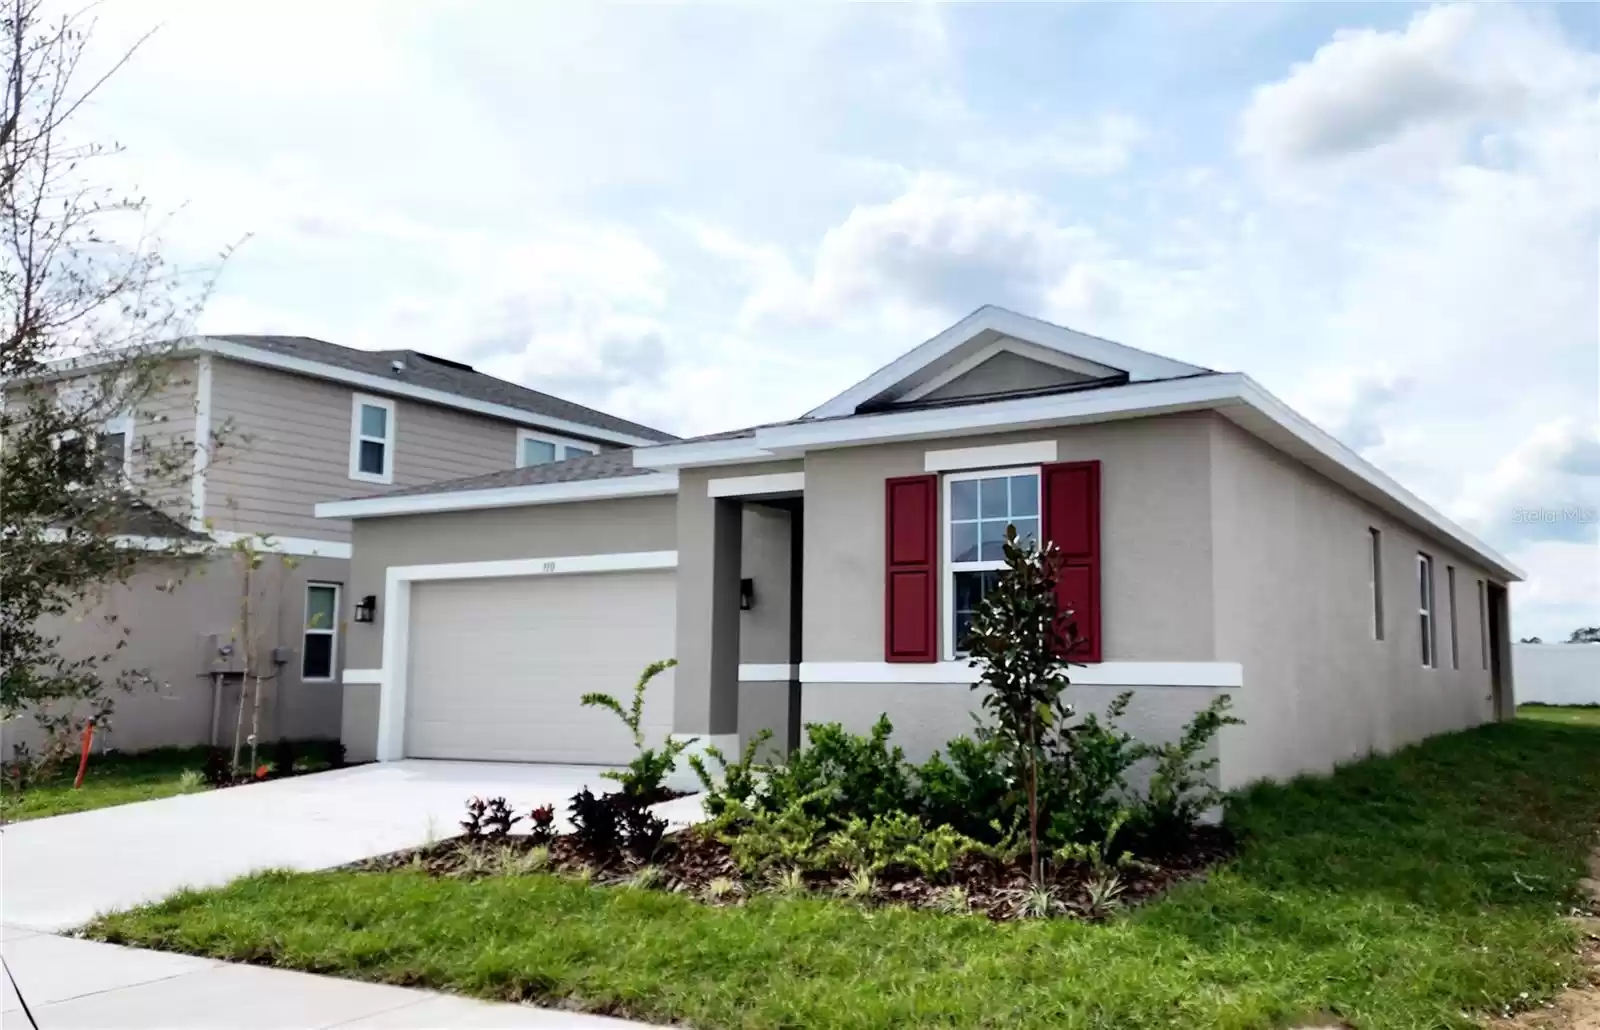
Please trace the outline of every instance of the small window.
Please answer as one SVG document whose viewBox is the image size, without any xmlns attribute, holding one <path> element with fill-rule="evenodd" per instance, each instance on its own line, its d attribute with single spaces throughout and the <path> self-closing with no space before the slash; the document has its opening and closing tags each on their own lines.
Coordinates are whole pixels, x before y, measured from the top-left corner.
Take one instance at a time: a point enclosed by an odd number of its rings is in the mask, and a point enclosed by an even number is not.
<svg viewBox="0 0 1600 1030">
<path fill-rule="evenodd" d="M 947 655 L 954 657 L 961 653 L 960 642 L 968 632 L 977 604 L 996 583 L 1005 566 L 1003 550 L 1006 528 L 1014 524 L 1019 539 L 1040 539 L 1040 477 L 1037 468 L 948 475 L 945 480 L 945 518 L 944 549 L 948 571 L 944 594 L 946 611 Z"/>
<path fill-rule="evenodd" d="M 309 583 L 306 592 L 305 621 L 303 636 L 301 680 L 306 681 L 328 681 L 333 678 L 336 660 L 337 630 L 340 588 L 337 584 Z"/>
<path fill-rule="evenodd" d="M 1372 615 L 1372 628 L 1374 639 L 1380 641 L 1385 640 L 1382 577 L 1382 533 L 1376 528 L 1369 528 L 1369 583 L 1371 595 Z"/>
<path fill-rule="evenodd" d="M 1451 669 L 1459 669 L 1459 654 L 1456 585 L 1456 571 L 1454 566 L 1447 566 L 1447 595 L 1450 638 Z"/>
<path fill-rule="evenodd" d="M 95 435 L 93 459 L 99 468 L 101 477 L 110 480 L 131 475 L 133 425 L 131 417 L 120 417 L 106 422 Z M 54 446 L 60 451 L 76 455 L 77 459 L 87 464 L 90 460 L 84 440 L 76 431 L 66 431 L 54 440 Z"/>
<path fill-rule="evenodd" d="M 575 457 L 593 455 L 597 450 L 591 445 L 580 444 L 558 437 L 523 429 L 518 431 L 517 468 L 571 459 Z"/>
<path fill-rule="evenodd" d="M 1434 595 L 1432 561 L 1430 556 L 1419 552 L 1417 556 L 1421 664 L 1430 668 L 1436 666 L 1436 644 L 1434 620 Z"/>
<path fill-rule="evenodd" d="M 349 475 L 351 479 L 386 484 L 393 483 L 395 424 L 395 403 L 389 399 L 357 394 L 353 396 L 351 445 Z"/>
<path fill-rule="evenodd" d="M 1480 628 L 1480 647 L 1482 668 L 1486 671 L 1489 667 L 1489 649 L 1488 645 L 1489 633 L 1486 597 L 1486 590 L 1484 581 L 1478 579 L 1477 584 L 1478 607 Z"/>
</svg>

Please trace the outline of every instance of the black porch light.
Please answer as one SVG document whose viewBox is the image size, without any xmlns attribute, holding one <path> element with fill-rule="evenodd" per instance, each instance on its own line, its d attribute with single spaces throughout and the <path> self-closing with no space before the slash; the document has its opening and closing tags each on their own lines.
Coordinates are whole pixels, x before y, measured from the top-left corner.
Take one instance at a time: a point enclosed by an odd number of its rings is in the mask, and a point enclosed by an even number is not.
<svg viewBox="0 0 1600 1030">
<path fill-rule="evenodd" d="M 377 605 L 376 595 L 364 595 L 356 605 L 353 612 L 354 622 L 359 623 L 374 623 Z"/>
</svg>

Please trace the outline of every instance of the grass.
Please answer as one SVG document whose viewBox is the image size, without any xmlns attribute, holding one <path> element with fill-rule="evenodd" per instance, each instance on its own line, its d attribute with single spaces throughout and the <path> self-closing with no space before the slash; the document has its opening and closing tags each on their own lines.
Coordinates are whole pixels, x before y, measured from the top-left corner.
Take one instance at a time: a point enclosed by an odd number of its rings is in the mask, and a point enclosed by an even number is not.
<svg viewBox="0 0 1600 1030">
<path fill-rule="evenodd" d="M 0 822 L 12 822 L 48 817 L 209 790 L 200 775 L 208 748 L 202 747 L 167 747 L 132 753 L 91 754 L 83 786 L 75 791 L 72 786 L 78 766 L 74 760 L 52 777 L 35 783 L 19 794 L 6 782 L 0 793 Z M 295 754 L 319 767 L 328 765 L 334 751 L 331 742 L 316 740 L 295 743 Z M 264 761 L 270 757 L 270 748 L 261 752 Z"/>
<path fill-rule="evenodd" d="M 1569 725 L 1600 728 L 1600 705 L 1566 706 L 1556 706 L 1532 704 L 1518 706 L 1518 718 Z"/>
<path fill-rule="evenodd" d="M 204 758 L 205 748 L 162 748 L 134 754 L 91 754 L 83 786 L 75 791 L 72 786 L 77 769 L 76 762 L 71 763 L 54 777 L 34 784 L 19 795 L 8 784 L 0 795 L 0 816 L 6 822 L 40 818 L 178 795 L 207 789 L 204 783 L 183 776 L 186 771 L 200 771 Z"/>
<path fill-rule="evenodd" d="M 1573 930 L 1558 917 L 1575 900 L 1575 884 L 1600 815 L 1600 731 L 1525 719 L 1436 739 L 1390 757 L 1362 761 L 1326 778 L 1255 788 L 1234 801 L 1229 818 L 1247 837 L 1241 855 L 1209 878 L 1101 926 L 1061 920 L 1004 924 L 897 908 L 865 909 L 833 900 L 760 896 L 741 906 L 713 907 L 660 891 L 591 887 L 543 874 L 456 881 L 414 873 L 270 872 L 97 921 L 87 932 L 100 939 L 392 983 L 428 986 L 491 998 L 529 1000 L 708 1028 L 1048 1027 L 1079 1028 L 1282 1028 L 1319 1018 L 1364 1028 L 1468 1027 L 1473 1013 L 1498 1008 L 1527 990 L 1537 1000 L 1576 974 Z"/>
</svg>

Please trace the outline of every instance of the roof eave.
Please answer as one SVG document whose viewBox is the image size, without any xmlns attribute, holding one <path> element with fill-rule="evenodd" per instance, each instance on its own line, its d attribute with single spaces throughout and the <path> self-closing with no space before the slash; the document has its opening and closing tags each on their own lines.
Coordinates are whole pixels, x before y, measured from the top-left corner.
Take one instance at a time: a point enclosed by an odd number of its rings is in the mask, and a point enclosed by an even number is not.
<svg viewBox="0 0 1600 1030">
<path fill-rule="evenodd" d="M 317 518 L 358 519 L 389 516 L 477 510 L 598 500 L 671 495 L 678 491 L 678 477 L 675 471 L 658 473 L 491 488 L 376 497 L 318 503 L 313 510 Z"/>
</svg>

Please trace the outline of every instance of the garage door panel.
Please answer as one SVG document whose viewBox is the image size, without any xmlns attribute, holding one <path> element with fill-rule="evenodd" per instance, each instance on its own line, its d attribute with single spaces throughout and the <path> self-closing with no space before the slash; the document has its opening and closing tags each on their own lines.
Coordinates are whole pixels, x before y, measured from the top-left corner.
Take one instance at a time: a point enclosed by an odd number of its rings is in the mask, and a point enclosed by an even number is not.
<svg viewBox="0 0 1600 1030">
<path fill-rule="evenodd" d="M 413 587 L 406 754 L 416 757 L 619 764 L 633 756 L 632 741 L 613 714 L 581 706 L 581 695 L 593 691 L 607 692 L 627 704 L 639 673 L 648 664 L 674 653 L 674 579 L 671 572 L 649 572 L 420 583 Z M 672 670 L 652 681 L 643 716 L 648 742 L 657 744 L 670 732 L 672 713 Z"/>
</svg>

